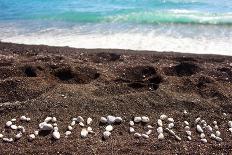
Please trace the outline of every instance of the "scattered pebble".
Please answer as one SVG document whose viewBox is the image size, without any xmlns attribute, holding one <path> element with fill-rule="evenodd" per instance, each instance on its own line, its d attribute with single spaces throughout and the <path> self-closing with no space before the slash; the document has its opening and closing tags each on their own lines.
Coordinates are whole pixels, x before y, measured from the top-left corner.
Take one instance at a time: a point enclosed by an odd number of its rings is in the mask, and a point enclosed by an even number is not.
<svg viewBox="0 0 232 155">
<path fill-rule="evenodd" d="M 232 134 L 232 128 L 229 128 L 229 130 Z"/>
<path fill-rule="evenodd" d="M 13 123 L 10 121 L 9 120 L 6 124 L 6 127 L 10 127 Z"/>
<path fill-rule="evenodd" d="M 3 134 L 0 134 L 0 138 L 3 138 Z"/>
<path fill-rule="evenodd" d="M 216 125 L 214 126 L 215 130 L 218 130 L 219 129 L 218 125 Z"/>
<path fill-rule="evenodd" d="M 158 136 L 158 140 L 163 140 L 164 138 L 164 134 L 162 133 L 161 132 Z"/>
<path fill-rule="evenodd" d="M 21 116 L 20 119 L 22 121 L 26 121 L 27 119 L 27 117 L 25 116 Z"/>
<path fill-rule="evenodd" d="M 213 130 L 211 126 L 209 125 L 207 126 L 206 127 L 206 128 L 208 131 L 213 132 Z"/>
<path fill-rule="evenodd" d="M 201 119 L 199 116 L 197 119 L 196 117 L 195 124 L 197 124 Z"/>
<path fill-rule="evenodd" d="M 73 127 L 72 126 L 68 126 L 68 130 L 71 130 L 69 131 L 73 130 Z"/>
<path fill-rule="evenodd" d="M 71 131 L 66 131 L 65 134 L 67 136 L 71 135 Z"/>
<path fill-rule="evenodd" d="M 39 125 L 40 130 L 44 131 L 53 130 L 53 126 L 50 124 L 48 124 L 45 122 L 41 123 Z"/>
<path fill-rule="evenodd" d="M 200 136 L 201 139 L 205 138 L 205 134 L 203 133 L 201 133 Z"/>
<path fill-rule="evenodd" d="M 39 135 L 39 131 L 37 129 L 35 132 L 34 130 L 34 135 L 37 136 Z"/>
<path fill-rule="evenodd" d="M 10 120 L 13 122 L 15 122 L 17 120 L 14 118 Z"/>
<path fill-rule="evenodd" d="M 86 128 L 83 128 L 81 131 L 81 136 L 82 138 L 86 138 L 88 134 L 88 130 L 87 132 Z"/>
<path fill-rule="evenodd" d="M 138 138 L 142 136 L 140 133 L 136 133 L 135 132 L 134 137 Z"/>
<path fill-rule="evenodd" d="M 113 130 L 113 126 L 112 125 L 108 125 L 107 127 L 106 125 L 106 129 L 105 127 L 106 131 L 110 131 L 109 132 Z"/>
<path fill-rule="evenodd" d="M 169 123 L 168 126 L 169 130 L 170 129 L 174 127 L 174 123 Z"/>
<path fill-rule="evenodd" d="M 197 130 L 199 133 L 203 133 L 203 130 L 200 125 L 197 125 Z"/>
<path fill-rule="evenodd" d="M 191 136 L 191 131 L 186 131 L 186 134 L 189 136 Z"/>
<path fill-rule="evenodd" d="M 54 131 L 52 134 L 53 138 L 57 140 L 60 139 L 60 133 L 58 131 Z"/>
<path fill-rule="evenodd" d="M 77 118 L 77 122 L 80 122 L 78 123 L 83 122 L 84 122 L 84 121 L 83 117 L 79 116 Z"/>
<path fill-rule="evenodd" d="M 184 114 L 187 114 L 188 113 L 185 109 L 184 112 Z"/>
<path fill-rule="evenodd" d="M 185 129 L 186 130 L 190 130 L 190 127 L 189 126 L 185 126 L 184 130 Z"/>
<path fill-rule="evenodd" d="M 191 136 L 188 136 L 187 138 L 190 142 L 192 140 Z"/>
<path fill-rule="evenodd" d="M 162 127 L 163 126 L 162 121 L 161 119 L 158 119 L 157 124 L 158 122 L 158 126 Z"/>
<path fill-rule="evenodd" d="M 169 118 L 167 119 L 168 121 L 173 123 L 174 121 L 174 119 L 173 118 Z"/>
<path fill-rule="evenodd" d="M 92 132 L 92 128 L 91 127 L 87 127 L 87 131 L 90 132 Z"/>
<path fill-rule="evenodd" d="M 13 138 L 3 138 L 4 143 L 5 142 L 9 142 L 9 143 L 13 142 Z"/>
<path fill-rule="evenodd" d="M 140 117 L 134 117 L 134 122 L 137 123 L 141 122 L 142 120 L 142 118 Z"/>
<path fill-rule="evenodd" d="M 216 135 L 215 134 L 211 134 L 210 137 L 212 139 L 216 139 Z"/>
<path fill-rule="evenodd" d="M 229 127 L 232 128 L 232 121 L 229 121 L 228 124 Z"/>
<path fill-rule="evenodd" d="M 22 133 L 21 132 L 15 135 L 15 139 L 20 139 L 22 137 Z"/>
<path fill-rule="evenodd" d="M 105 131 L 104 133 L 103 131 L 103 137 L 105 140 L 109 138 L 111 134 L 109 131 Z"/>
<path fill-rule="evenodd" d="M 189 126 L 189 122 L 185 121 L 184 120 L 184 124 L 187 126 Z"/>
<path fill-rule="evenodd" d="M 56 117 L 52 117 L 52 120 L 51 120 L 53 123 L 57 121 Z"/>
<path fill-rule="evenodd" d="M 30 142 L 31 141 L 35 139 L 35 135 L 34 134 L 30 134 L 29 137 Z"/>
<path fill-rule="evenodd" d="M 150 121 L 149 117 L 145 116 L 142 116 L 141 121 L 144 123 L 148 123 Z"/>
<path fill-rule="evenodd" d="M 71 124 L 71 126 L 74 126 L 76 123 L 76 121 L 72 121 Z"/>
<path fill-rule="evenodd" d="M 116 117 L 109 115 L 107 117 L 107 122 L 110 124 L 116 123 L 115 122 Z"/>
<path fill-rule="evenodd" d="M 152 130 L 148 130 L 146 133 L 146 135 L 150 135 L 152 132 Z"/>
<path fill-rule="evenodd" d="M 213 124 L 216 125 L 217 125 L 217 121 L 213 121 Z"/>
<path fill-rule="evenodd" d="M 107 119 L 105 117 L 101 117 L 100 122 L 105 124 L 106 122 L 107 124 Z"/>
<path fill-rule="evenodd" d="M 77 118 L 72 118 L 72 121 L 77 121 Z"/>
<path fill-rule="evenodd" d="M 162 127 L 158 127 L 157 130 L 158 134 L 163 133 L 163 128 Z"/>
<path fill-rule="evenodd" d="M 48 123 L 49 122 L 52 120 L 52 117 L 48 117 L 46 118 L 45 118 L 44 122 Z"/>
<path fill-rule="evenodd" d="M 15 125 L 11 125 L 11 127 L 10 125 L 11 129 L 16 130 L 17 128 L 17 126 Z"/>
<path fill-rule="evenodd" d="M 134 128 L 132 127 L 130 127 L 129 130 L 130 134 L 131 133 L 135 132 Z"/>
<path fill-rule="evenodd" d="M 164 120 L 168 118 L 166 115 L 162 114 L 160 117 L 161 120 Z"/>
<path fill-rule="evenodd" d="M 147 127 L 148 129 L 152 129 L 154 128 L 150 125 L 148 125 Z"/>
<path fill-rule="evenodd" d="M 79 122 L 79 124 L 82 128 L 83 127 L 85 126 L 83 122 Z"/>
<path fill-rule="evenodd" d="M 130 126 L 134 126 L 134 121 L 130 121 L 129 124 Z"/>
<path fill-rule="evenodd" d="M 26 118 L 26 120 L 28 123 L 31 119 L 30 118 Z"/>
<path fill-rule="evenodd" d="M 90 125 L 92 122 L 93 121 L 92 118 L 88 117 L 90 118 L 87 118 L 87 125 Z"/>
<path fill-rule="evenodd" d="M 120 123 L 124 120 L 120 117 L 116 117 L 115 120 L 116 123 Z"/>
<path fill-rule="evenodd" d="M 220 137 L 221 134 L 220 131 L 216 131 L 216 136 L 219 137 Z"/>
<path fill-rule="evenodd" d="M 200 140 L 202 141 L 200 142 L 207 143 L 207 139 L 204 138 Z"/>
<path fill-rule="evenodd" d="M 218 137 L 214 138 L 217 140 L 215 141 L 221 142 L 222 140 L 222 138 Z"/>
<path fill-rule="evenodd" d="M 23 126 L 19 126 L 18 125 L 17 130 L 19 130 L 23 133 L 25 133 L 25 128 Z"/>
<path fill-rule="evenodd" d="M 148 139 L 150 137 L 146 134 L 142 134 L 141 136 L 144 138 Z"/>
<path fill-rule="evenodd" d="M 58 127 L 54 127 L 53 129 L 54 131 L 58 131 Z"/>
</svg>

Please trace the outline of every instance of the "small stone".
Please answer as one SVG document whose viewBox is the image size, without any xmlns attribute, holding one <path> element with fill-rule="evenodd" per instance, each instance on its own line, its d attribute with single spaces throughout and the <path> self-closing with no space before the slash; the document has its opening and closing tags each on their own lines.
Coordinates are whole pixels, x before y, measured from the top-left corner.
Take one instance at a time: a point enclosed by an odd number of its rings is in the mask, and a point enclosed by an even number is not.
<svg viewBox="0 0 232 155">
<path fill-rule="evenodd" d="M 13 138 L 3 138 L 3 141 L 6 142 L 10 143 L 13 142 Z"/>
<path fill-rule="evenodd" d="M 186 131 L 186 134 L 189 136 L 191 136 L 191 131 Z"/>
<path fill-rule="evenodd" d="M 158 126 L 162 127 L 163 126 L 162 121 L 161 119 L 158 119 L 157 124 L 158 122 Z"/>
<path fill-rule="evenodd" d="M 150 121 L 149 117 L 145 116 L 142 116 L 141 120 L 142 119 L 141 121 L 144 123 L 148 123 Z"/>
<path fill-rule="evenodd" d="M 220 137 L 221 134 L 220 131 L 216 131 L 216 136 L 219 137 Z"/>
<path fill-rule="evenodd" d="M 115 122 L 116 117 L 109 115 L 107 117 L 107 122 L 110 124 L 116 123 Z"/>
<path fill-rule="evenodd" d="M 120 123 L 124 120 L 120 117 L 116 117 L 115 120 L 116 123 Z"/>
<path fill-rule="evenodd" d="M 148 130 L 146 133 L 146 135 L 150 135 L 152 132 L 152 130 Z"/>
<path fill-rule="evenodd" d="M 44 122 L 48 123 L 49 122 L 52 120 L 52 117 L 48 117 L 46 118 L 45 118 Z"/>
<path fill-rule="evenodd" d="M 106 128 L 106 131 L 112 131 L 113 130 L 113 126 L 111 125 L 107 125 L 109 126 L 106 126 L 105 130 Z"/>
<path fill-rule="evenodd" d="M 179 136 L 175 135 L 176 140 L 181 141 L 181 138 Z"/>
<path fill-rule="evenodd" d="M 129 124 L 130 126 L 134 126 L 134 121 L 130 121 Z"/>
<path fill-rule="evenodd" d="M 201 133 L 200 136 L 201 139 L 205 138 L 205 134 L 203 133 Z"/>
<path fill-rule="evenodd" d="M 201 142 L 206 143 L 207 143 L 207 139 L 203 138 L 205 139 L 201 139 Z"/>
<path fill-rule="evenodd" d="M 142 118 L 140 117 L 134 117 L 134 122 L 137 123 L 141 122 L 142 120 Z"/>
<path fill-rule="evenodd" d="M 187 138 L 190 142 L 192 139 L 189 135 Z"/>
<path fill-rule="evenodd" d="M 168 126 L 169 130 L 170 129 L 174 127 L 174 123 L 169 123 Z"/>
<path fill-rule="evenodd" d="M 46 124 L 48 123 L 44 122 L 39 124 L 40 130 L 45 131 L 53 130 L 53 126 L 50 124 Z"/>
<path fill-rule="evenodd" d="M 184 114 L 187 114 L 188 113 L 185 109 L 184 112 Z"/>
<path fill-rule="evenodd" d="M 53 138 L 57 140 L 60 139 L 60 133 L 58 131 L 54 131 L 52 134 Z"/>
<path fill-rule="evenodd" d="M 69 131 L 73 130 L 73 127 L 72 126 L 68 126 L 68 130 L 71 130 Z"/>
<path fill-rule="evenodd" d="M 27 119 L 27 117 L 25 116 L 21 116 L 20 119 L 22 121 L 26 121 Z"/>
<path fill-rule="evenodd" d="M 222 138 L 218 137 L 214 138 L 217 140 L 215 141 L 221 142 L 222 140 Z"/>
<path fill-rule="evenodd" d="M 72 121 L 71 124 L 71 126 L 74 126 L 76 123 L 76 121 Z"/>
<path fill-rule="evenodd" d="M 232 128 L 229 128 L 229 130 L 232 134 Z"/>
<path fill-rule="evenodd" d="M 13 122 L 15 122 L 17 120 L 14 118 L 10 120 Z"/>
<path fill-rule="evenodd" d="M 34 134 L 30 134 L 29 137 L 29 141 L 31 141 L 35 139 L 35 135 Z"/>
<path fill-rule="evenodd" d="M 0 134 L 0 138 L 3 138 L 3 134 Z"/>
<path fill-rule="evenodd" d="M 26 120 L 28 123 L 31 119 L 32 118 L 27 118 Z"/>
<path fill-rule="evenodd" d="M 69 136 L 71 133 L 71 131 L 66 131 L 65 134 L 67 136 Z"/>
<path fill-rule="evenodd" d="M 72 121 L 77 121 L 77 118 L 72 118 Z"/>
<path fill-rule="evenodd" d="M 53 131 L 54 129 L 54 131 L 58 131 L 58 127 L 54 127 Z"/>
<path fill-rule="evenodd" d="M 169 133 L 174 136 L 176 136 L 174 131 L 173 130 L 169 130 L 168 128 Z"/>
<path fill-rule="evenodd" d="M 107 124 L 107 119 L 105 117 L 101 117 L 100 122 L 105 124 L 106 122 Z"/>
<path fill-rule="evenodd" d="M 10 127 L 13 123 L 10 121 L 9 120 L 6 124 L 6 127 Z"/>
<path fill-rule="evenodd" d="M 223 116 L 227 116 L 227 114 L 225 113 L 223 113 Z"/>
<path fill-rule="evenodd" d="M 104 133 L 103 131 L 103 137 L 105 140 L 109 138 L 111 134 L 109 131 L 105 131 Z"/>
<path fill-rule="evenodd" d="M 81 136 L 82 138 L 86 138 L 88 134 L 88 132 L 84 127 L 81 132 Z"/>
<path fill-rule="evenodd" d="M 57 121 L 56 117 L 52 117 L 52 120 L 51 120 L 53 123 Z"/>
<path fill-rule="evenodd" d="M 229 127 L 232 128 L 232 121 L 229 121 L 228 124 Z"/>
<path fill-rule="evenodd" d="M 141 134 L 137 133 L 136 134 L 135 132 L 134 137 L 138 138 L 142 136 Z"/>
<path fill-rule="evenodd" d="M 214 126 L 215 130 L 218 130 L 219 129 L 218 125 L 216 125 Z"/>
<path fill-rule="evenodd" d="M 163 140 L 164 138 L 164 134 L 162 133 L 161 132 L 158 136 L 158 140 Z"/>
<path fill-rule="evenodd" d="M 197 130 L 199 133 L 203 133 L 203 130 L 200 125 L 197 125 Z"/>
<path fill-rule="evenodd" d="M 157 130 L 158 134 L 163 133 L 163 128 L 162 127 L 158 127 Z"/>
<path fill-rule="evenodd" d="M 57 123 L 53 123 L 53 126 L 56 127 L 59 125 Z"/>
<path fill-rule="evenodd" d="M 201 119 L 199 116 L 195 121 L 195 124 L 197 124 Z"/>
<path fill-rule="evenodd" d="M 147 127 L 148 129 L 152 129 L 155 128 L 150 125 L 148 125 Z"/>
<path fill-rule="evenodd" d="M 90 132 L 92 132 L 92 128 L 91 127 L 87 127 L 87 131 Z"/>
<path fill-rule="evenodd" d="M 214 130 L 212 128 L 209 124 L 207 127 L 206 125 L 206 129 L 211 132 Z"/>
<path fill-rule="evenodd" d="M 85 126 L 83 122 L 79 122 L 79 124 L 82 128 L 83 127 Z"/>
<path fill-rule="evenodd" d="M 207 124 L 205 120 L 201 120 L 201 124 Z"/>
<path fill-rule="evenodd" d="M 34 130 L 34 135 L 37 136 L 39 135 L 39 131 L 37 129 L 35 132 Z"/>
<path fill-rule="evenodd" d="M 16 130 L 18 127 L 15 125 L 11 125 L 11 129 Z"/>
<path fill-rule="evenodd" d="M 84 122 L 84 121 L 83 117 L 79 116 L 77 118 L 77 122 L 80 122 L 78 123 L 83 122 Z"/>
<path fill-rule="evenodd" d="M 87 125 L 90 125 L 92 122 L 93 121 L 92 118 L 88 117 L 90 118 L 87 118 Z"/>
<path fill-rule="evenodd" d="M 25 133 L 25 128 L 23 126 L 19 126 L 18 125 L 17 130 L 19 130 L 23 133 Z"/>
<path fill-rule="evenodd" d="M 189 122 L 185 121 L 184 120 L 184 124 L 187 126 L 189 126 Z"/>
<path fill-rule="evenodd" d="M 141 136 L 146 139 L 148 139 L 150 137 L 146 134 L 142 134 Z"/>
<path fill-rule="evenodd" d="M 210 137 L 211 139 L 215 139 L 216 137 L 216 135 L 215 134 L 211 134 Z"/>
<path fill-rule="evenodd" d="M 213 124 L 216 125 L 217 125 L 217 121 L 213 121 Z"/>
<path fill-rule="evenodd" d="M 168 118 L 167 115 L 162 114 L 160 117 L 161 120 L 164 120 Z"/>
<path fill-rule="evenodd" d="M 167 119 L 168 121 L 173 123 L 174 121 L 174 119 L 173 118 L 169 118 Z"/>
<path fill-rule="evenodd" d="M 131 133 L 135 132 L 134 128 L 132 127 L 130 127 L 129 130 L 130 134 Z"/>
<path fill-rule="evenodd" d="M 184 130 L 185 129 L 186 130 L 190 130 L 190 127 L 189 126 L 185 126 Z"/>
<path fill-rule="evenodd" d="M 20 139 L 22 137 L 22 133 L 21 132 L 15 135 L 15 139 Z"/>
</svg>

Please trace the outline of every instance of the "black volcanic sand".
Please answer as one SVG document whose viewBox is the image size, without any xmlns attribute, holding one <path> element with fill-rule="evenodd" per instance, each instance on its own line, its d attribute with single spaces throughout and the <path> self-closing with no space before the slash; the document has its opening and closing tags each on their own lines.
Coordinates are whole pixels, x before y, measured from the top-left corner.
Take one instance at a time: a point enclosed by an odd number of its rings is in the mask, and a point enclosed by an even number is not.
<svg viewBox="0 0 232 155">
<path fill-rule="evenodd" d="M 25 115 L 33 120 L 28 123 L 22 123 L 18 120 L 17 125 L 24 125 L 27 133 L 19 140 L 12 143 L 5 143 L 0 139 L 0 154 L 99 154 L 197 154 L 229 154 L 232 150 L 232 135 L 228 131 L 227 122 L 232 118 L 232 106 L 231 102 L 232 96 L 232 57 L 226 56 L 171 53 L 163 53 L 143 51 L 111 50 L 95 49 L 97 50 L 76 49 L 65 47 L 34 46 L 5 43 L 0 43 L 0 130 L 5 131 L 4 135 L 9 138 L 14 132 L 4 127 L 7 120 Z M 219 129 L 222 134 L 223 142 L 219 143 L 207 137 L 208 143 L 204 144 L 200 142 L 199 135 L 195 130 L 194 120 L 200 116 L 212 125 L 213 120 L 219 121 Z M 155 128 L 149 139 L 137 139 L 128 133 L 128 122 L 134 116 L 141 116 L 146 115 L 150 117 L 151 123 Z M 38 128 L 38 124 L 48 116 L 57 116 L 59 130 L 61 134 L 61 140 L 55 141 L 51 138 L 51 134 L 41 135 L 30 143 L 26 137 Z M 80 127 L 76 126 L 69 138 L 64 138 L 64 134 L 72 118 L 80 115 L 85 118 L 92 117 L 94 121 L 91 126 L 96 133 L 85 139 L 80 138 Z M 166 114 L 175 119 L 175 126 L 174 130 L 183 140 L 177 142 L 174 137 L 165 133 L 165 140 L 161 141 L 157 140 L 157 120 L 161 114 Z M 105 141 L 101 138 L 105 127 L 99 125 L 99 117 L 108 115 L 122 116 L 125 122 L 116 126 L 110 138 Z M 183 120 L 191 122 L 192 141 L 187 141 Z M 137 125 L 137 131 L 143 131 L 141 126 Z M 187 117 L 182 113 L 185 109 L 188 113 Z"/>
</svg>

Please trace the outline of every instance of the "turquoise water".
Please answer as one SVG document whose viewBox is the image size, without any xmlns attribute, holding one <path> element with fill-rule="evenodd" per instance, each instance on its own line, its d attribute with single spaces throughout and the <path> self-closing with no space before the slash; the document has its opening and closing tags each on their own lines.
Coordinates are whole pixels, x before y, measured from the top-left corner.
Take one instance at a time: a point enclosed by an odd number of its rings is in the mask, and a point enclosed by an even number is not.
<svg viewBox="0 0 232 155">
<path fill-rule="evenodd" d="M 61 46 L 69 46 L 83 48 L 118 48 L 142 50 L 176 51 L 180 52 L 211 53 L 232 55 L 232 49 L 230 45 L 232 42 L 232 1 L 230 0 L 142 0 L 19 0 L 0 0 L 0 39 L 4 41 L 31 44 L 43 44 Z"/>
</svg>

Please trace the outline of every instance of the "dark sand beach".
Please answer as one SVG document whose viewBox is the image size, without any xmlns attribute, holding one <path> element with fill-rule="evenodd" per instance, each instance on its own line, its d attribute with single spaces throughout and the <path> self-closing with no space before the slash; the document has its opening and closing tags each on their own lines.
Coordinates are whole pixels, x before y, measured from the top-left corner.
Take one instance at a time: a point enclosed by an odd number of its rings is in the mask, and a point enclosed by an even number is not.
<svg viewBox="0 0 232 155">
<path fill-rule="evenodd" d="M 0 131 L 5 131 L 4 135 L 9 137 L 16 133 L 5 127 L 5 123 L 13 118 L 18 118 L 24 114 L 32 119 L 29 123 L 17 121 L 17 124 L 25 126 L 26 132 L 21 139 L 7 144 L 0 139 L 0 154 L 107 154 L 205 154 L 230 154 L 232 150 L 232 135 L 228 130 L 228 122 L 232 117 L 232 57 L 226 56 L 210 55 L 185 54 L 170 52 L 158 52 L 105 49 L 77 49 L 66 47 L 57 47 L 24 45 L 8 43 L 0 43 Z M 194 122 L 198 116 L 210 123 L 217 120 L 223 142 L 217 142 L 207 137 L 208 142 L 204 144 L 200 141 Z M 128 132 L 129 128 L 128 122 L 135 116 L 144 116 L 149 116 L 154 129 L 149 139 L 141 138 L 137 139 Z M 38 124 L 48 116 L 56 116 L 61 138 L 53 141 L 50 134 L 37 136 L 34 141 L 28 141 L 28 135 L 38 128 Z M 80 115 L 86 119 L 91 116 L 93 120 L 92 128 L 96 132 L 85 139 L 80 138 L 80 127 L 76 127 L 67 139 L 63 136 L 72 118 Z M 179 142 L 171 135 L 165 133 L 165 139 L 161 141 L 157 139 L 157 120 L 161 114 L 165 114 L 175 119 L 175 132 L 183 139 Z M 99 122 L 100 117 L 109 115 L 121 116 L 124 120 L 123 124 L 117 125 L 108 140 L 101 139 L 104 128 Z M 189 121 L 192 133 L 192 141 L 187 140 L 183 124 L 185 120 Z M 143 132 L 142 127 L 138 126 L 137 130 Z M 184 109 L 189 114 L 183 114 Z"/>
</svg>

